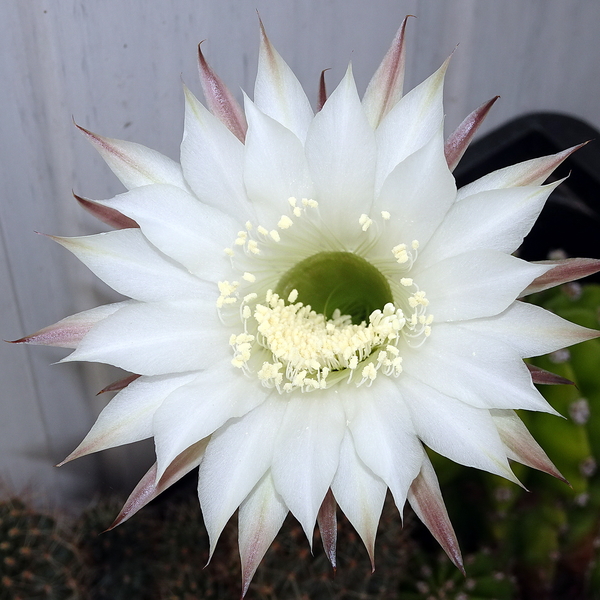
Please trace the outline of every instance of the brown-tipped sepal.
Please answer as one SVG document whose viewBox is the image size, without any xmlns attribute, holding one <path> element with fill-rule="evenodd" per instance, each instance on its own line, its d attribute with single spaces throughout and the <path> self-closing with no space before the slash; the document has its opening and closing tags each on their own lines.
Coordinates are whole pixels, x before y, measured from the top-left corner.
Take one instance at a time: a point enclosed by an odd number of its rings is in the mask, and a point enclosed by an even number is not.
<svg viewBox="0 0 600 600">
<path fill-rule="evenodd" d="M 545 385 L 574 385 L 574 382 L 570 381 L 570 380 L 531 364 L 527 363 L 526 365 L 530 372 L 533 383 Z"/>
<path fill-rule="evenodd" d="M 128 498 L 118 515 L 107 531 L 111 530 L 126 521 L 157 496 L 179 480 L 185 475 L 201 463 L 209 438 L 205 438 L 194 444 L 178 455 L 165 471 L 160 480 L 156 481 L 157 469 L 157 462 L 153 465 L 140 481 Z"/>
<path fill-rule="evenodd" d="M 434 537 L 442 547 L 455 566 L 465 575 L 465 570 L 460 549 L 457 538 L 449 518 L 434 469 L 428 457 L 424 454 L 424 460 L 419 474 L 412 483 L 408 493 L 408 499 L 411 506 L 419 518 L 427 527 Z"/>
<path fill-rule="evenodd" d="M 208 64 L 202 52 L 201 43 L 198 46 L 198 60 L 200 79 L 207 105 L 210 111 L 242 142 L 244 142 L 247 129 L 247 124 L 244 113 L 242 109 L 235 99 L 233 95 L 227 87 Z"/>
<path fill-rule="evenodd" d="M 546 290 L 559 285 L 580 279 L 596 273 L 600 271 L 600 259 L 586 258 L 566 258 L 568 259 L 536 261 L 531 264 L 550 265 L 554 265 L 553 268 L 534 280 L 522 293 L 520 297 Z"/>
<path fill-rule="evenodd" d="M 337 557 L 336 553 L 337 543 L 337 523 L 336 508 L 337 504 L 331 489 L 329 489 L 318 512 L 317 520 L 324 549 L 327 556 L 335 573 L 337 566 Z"/>
<path fill-rule="evenodd" d="M 74 193 L 73 194 L 78 203 L 95 217 L 101 221 L 116 229 L 139 228 L 137 222 L 114 209 L 97 203 L 92 200 L 84 198 Z"/>
<path fill-rule="evenodd" d="M 450 171 L 454 170 L 468 147 L 473 137 L 499 96 L 496 96 L 479 107 L 467 116 L 452 134 L 448 138 L 445 143 L 444 150 L 447 163 Z"/>
<path fill-rule="evenodd" d="M 19 339 L 10 341 L 10 343 L 21 343 L 35 345 L 41 345 L 75 349 L 91 329 L 96 324 L 112 314 L 129 302 L 125 302 L 105 305 L 75 314 L 64 319 L 52 325 L 46 327 L 32 334 Z"/>
<path fill-rule="evenodd" d="M 548 457 L 544 451 L 535 440 L 521 420 L 513 410 L 500 410 L 496 409 L 490 411 L 501 439 L 507 450 L 507 457 L 520 463 L 548 474 L 568 484 L 568 482 Z"/>
<path fill-rule="evenodd" d="M 385 116 L 402 97 L 405 67 L 405 31 L 408 18 L 413 15 L 405 17 L 386 55 L 369 83 L 363 98 L 363 106 L 369 122 L 373 128 L 377 128 Z"/>
<path fill-rule="evenodd" d="M 99 395 L 109 392 L 117 392 L 122 390 L 129 386 L 131 383 L 141 376 L 137 374 L 131 374 L 124 378 L 118 380 L 112 383 L 105 387 L 96 394 Z"/>
</svg>

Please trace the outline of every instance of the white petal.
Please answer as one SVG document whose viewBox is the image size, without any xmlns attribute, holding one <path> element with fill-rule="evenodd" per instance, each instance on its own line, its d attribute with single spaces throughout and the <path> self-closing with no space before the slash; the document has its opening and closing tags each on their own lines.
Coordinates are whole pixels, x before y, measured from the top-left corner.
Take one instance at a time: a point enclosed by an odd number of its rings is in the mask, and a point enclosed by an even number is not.
<svg viewBox="0 0 600 600">
<path fill-rule="evenodd" d="M 439 392 L 404 373 L 398 381 L 402 395 L 409 409 L 416 432 L 420 439 L 436 452 L 460 464 L 484 470 L 518 482 L 510 469 L 504 447 L 490 414 L 489 410 L 473 407 Z"/>
<path fill-rule="evenodd" d="M 116 291 L 137 300 L 150 302 L 205 295 L 206 284 L 201 281 L 156 249 L 145 237 L 139 229 L 124 229 L 95 235 L 68 238 L 56 237 L 52 238 L 70 251 L 96 275 Z"/>
<path fill-rule="evenodd" d="M 196 375 L 195 379 L 171 393 L 161 405 L 155 413 L 153 427 L 159 478 L 174 458 L 187 447 L 209 435 L 231 418 L 242 416 L 264 401 L 269 391 L 257 382 L 250 381 L 242 371 L 232 366 L 229 361 L 224 361 Z"/>
<path fill-rule="evenodd" d="M 362 462 L 390 488 L 397 506 L 401 513 L 405 502 L 408 489 L 420 470 L 423 453 L 423 449 L 415 434 L 407 407 L 404 403 L 395 384 L 388 377 L 379 377 L 370 388 L 363 386 L 357 389 L 348 388 L 344 394 L 344 402 L 348 423 L 357 453 Z"/>
<path fill-rule="evenodd" d="M 503 189 L 519 186 L 536 186 L 542 184 L 555 169 L 570 155 L 585 144 L 581 144 L 558 153 L 526 161 L 494 171 L 463 187 L 458 191 L 457 202 L 472 195 L 486 190 Z"/>
<path fill-rule="evenodd" d="M 152 425 L 153 415 L 163 401 L 172 391 L 194 379 L 196 375 L 187 373 L 179 375 L 168 375 L 138 378 L 117 394 L 103 410 L 87 435 L 78 447 L 67 457 L 63 463 L 88 454 L 121 445 L 132 443 L 152 436 Z"/>
<path fill-rule="evenodd" d="M 100 154 L 110 168 L 128 190 L 142 186 L 159 183 L 173 185 L 185 190 L 189 189 L 183 177 L 180 165 L 171 159 L 154 150 L 137 143 L 109 138 L 98 135 L 79 127 Z"/>
<path fill-rule="evenodd" d="M 289 213 L 288 197 L 313 198 L 313 188 L 302 144 L 296 135 L 275 120 L 259 111 L 249 98 L 245 97 L 245 107 L 248 124 L 245 148 L 244 179 L 248 195 L 255 206 L 262 226 L 273 227 L 282 215 Z"/>
<path fill-rule="evenodd" d="M 239 525 L 238 534 L 242 571 L 242 598 L 247 591 L 251 580 L 259 564 L 283 523 L 289 511 L 275 489 L 270 472 L 266 474 L 242 503 L 239 510 Z"/>
<path fill-rule="evenodd" d="M 501 408 L 522 409 L 546 412 L 557 414 L 534 387 L 528 370 L 518 353 L 514 349 L 498 340 L 472 332 L 457 324 L 439 323 L 432 326 L 431 336 L 418 348 L 406 347 L 403 353 L 403 368 L 405 372 L 441 392 L 478 408 Z"/>
<path fill-rule="evenodd" d="M 405 68 L 405 31 L 408 15 L 403 21 L 395 36 L 393 41 L 384 58 L 374 74 L 368 85 L 362 100 L 365 112 L 372 127 L 377 128 L 381 120 L 402 97 Z"/>
<path fill-rule="evenodd" d="M 376 132 L 378 152 L 376 181 L 375 185 L 376 193 L 380 190 L 389 173 L 405 158 L 426 144 L 439 129 L 443 120 L 443 111 L 442 98 L 444 77 L 449 63 L 448 59 L 438 70 L 418 86 L 405 95 L 383 119 Z"/>
<path fill-rule="evenodd" d="M 328 226 L 337 235 L 343 234 L 348 235 L 349 228 L 353 226 L 360 233 L 357 221 L 373 197 L 376 152 L 375 135 L 367 120 L 359 99 L 350 67 L 344 78 L 329 98 L 320 112 L 316 114 L 309 129 L 306 142 L 306 154 L 315 189 L 320 212 Z"/>
<path fill-rule="evenodd" d="M 466 322 L 461 324 L 464 328 L 499 340 L 512 347 L 524 358 L 541 355 L 585 341 L 599 336 L 600 332 L 579 326 L 535 305 L 517 301 L 502 313 L 495 316 Z"/>
<path fill-rule="evenodd" d="M 467 251 L 479 249 L 494 249 L 509 254 L 515 251 L 532 228 L 548 197 L 558 183 L 542 187 L 521 187 L 504 190 L 485 191 L 469 197 L 454 205 L 447 214 L 441 226 L 435 233 L 427 245 L 419 254 L 419 264 L 421 268 L 432 263 Z"/>
<path fill-rule="evenodd" d="M 148 503 L 179 480 L 190 471 L 199 465 L 202 460 L 208 439 L 205 439 L 189 448 L 176 458 L 159 481 L 156 477 L 157 467 L 156 463 L 152 466 L 140 481 L 128 498 L 119 514 L 108 530 L 112 529 L 129 519 Z"/>
<path fill-rule="evenodd" d="M 551 461 L 543 450 L 531 435 L 521 420 L 514 411 L 506 410 L 492 410 L 491 415 L 506 449 L 507 456 L 511 459 L 549 474 L 568 483 Z"/>
<path fill-rule="evenodd" d="M 331 487 L 339 506 L 360 536 L 368 551 L 372 564 L 374 564 L 374 551 L 377 529 L 387 490 L 386 484 L 369 469 L 363 463 L 357 455 L 350 432 L 346 430 L 340 449 L 340 462 Z"/>
<path fill-rule="evenodd" d="M 176 187 L 165 185 L 153 185 L 136 189 L 108 200 L 96 203 L 113 208 L 130 217 L 138 223 L 145 237 L 161 251 L 183 265 L 194 274 L 214 281 L 220 279 L 223 273 L 230 265 L 230 261 L 223 251 L 226 245 L 235 239 L 239 226 L 235 226 L 231 218 L 219 210 L 201 203 L 192 195 Z"/>
<path fill-rule="evenodd" d="M 327 392 L 316 391 L 309 394 L 296 393 L 287 400 L 287 408 L 276 439 L 271 471 L 276 488 L 290 510 L 301 524 L 311 544 L 313 530 L 318 512 L 338 466 L 339 450 L 345 427 L 345 416 L 339 399 Z"/>
<path fill-rule="evenodd" d="M 233 513 L 268 469 L 272 459 L 274 439 L 277 434 L 286 406 L 286 401 L 276 394 L 242 418 L 233 420 L 213 434 L 200 469 L 198 491 L 204 519 L 209 535 L 211 556 L 223 528 Z"/>
<path fill-rule="evenodd" d="M 200 200 L 209 205 L 216 207 L 243 222 L 253 217 L 252 209 L 246 197 L 243 181 L 243 159 L 244 147 L 242 143 L 221 121 L 207 110 L 188 89 L 184 88 L 186 105 L 185 110 L 185 126 L 181 149 L 181 163 L 186 180 Z"/>
<path fill-rule="evenodd" d="M 437 322 L 471 319 L 497 314 L 507 308 L 534 279 L 550 269 L 546 266 L 532 264 L 512 256 L 493 250 L 478 250 L 461 254 L 441 261 L 422 271 L 413 266 L 414 279 L 421 290 L 425 291 L 430 302 L 429 307 Z"/>
<path fill-rule="evenodd" d="M 257 75 L 255 83 L 254 98 L 257 107 L 264 113 L 277 121 L 295 134 L 300 140 L 304 141 L 308 128 L 313 117 L 313 111 L 302 87 L 295 75 L 269 41 L 261 24 L 261 40 Z"/>
<path fill-rule="evenodd" d="M 385 180 L 380 193 L 373 206 L 373 214 L 379 215 L 381 211 L 388 211 L 391 216 L 382 233 L 380 244 L 390 248 L 401 242 L 409 243 L 416 239 L 424 247 L 454 202 L 456 194 L 456 187 L 454 179 L 447 166 L 444 151 L 442 132 L 441 127 L 425 145 L 398 164 Z"/>
<path fill-rule="evenodd" d="M 448 555 L 457 568 L 465 575 L 462 558 L 458 542 L 447 512 L 436 475 L 430 460 L 423 452 L 423 461 L 420 473 L 415 479 L 408 493 L 408 499 L 415 513 L 426 526 Z"/>
<path fill-rule="evenodd" d="M 219 322 L 213 302 L 208 303 L 195 300 L 134 304 L 124 307 L 95 326 L 83 340 L 75 351 L 60 362 L 85 361 L 107 363 L 141 375 L 156 375 L 199 370 L 210 366 L 220 360 L 226 360 L 230 354 L 228 339 L 229 333 Z"/>
<path fill-rule="evenodd" d="M 53 346 L 67 348 L 77 348 L 82 339 L 87 335 L 93 326 L 132 301 L 124 301 L 126 302 L 115 303 L 104 305 L 69 316 L 54 324 L 46 327 L 34 333 L 17 340 L 12 341 L 11 343 L 23 343 L 35 345 L 40 345 Z"/>
</svg>

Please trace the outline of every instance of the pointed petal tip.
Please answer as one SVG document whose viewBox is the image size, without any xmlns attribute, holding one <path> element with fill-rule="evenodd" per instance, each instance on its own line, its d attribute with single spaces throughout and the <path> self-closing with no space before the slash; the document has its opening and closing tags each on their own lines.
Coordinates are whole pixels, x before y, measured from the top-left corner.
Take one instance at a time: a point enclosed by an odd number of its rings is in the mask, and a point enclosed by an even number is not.
<svg viewBox="0 0 600 600">
<path fill-rule="evenodd" d="M 331 69 L 328 68 L 323 70 L 322 70 L 319 81 L 318 97 L 317 106 L 317 112 L 320 112 L 327 99 L 327 91 L 325 77 L 325 72 Z"/>
<path fill-rule="evenodd" d="M 566 258 L 568 259 L 535 261 L 531 264 L 548 265 L 552 267 L 544 274 L 537 278 L 521 293 L 521 297 L 555 287 L 559 285 L 580 279 L 596 273 L 600 271 L 600 259 L 588 258 Z"/>
<path fill-rule="evenodd" d="M 573 381 L 540 368 L 527 362 L 526 365 L 530 372 L 533 383 L 547 385 L 576 385 Z M 600 330 L 597 335 L 596 337 L 600 336 Z"/>
<path fill-rule="evenodd" d="M 208 63 L 203 55 L 200 42 L 198 46 L 198 64 L 201 84 L 208 108 L 239 140 L 243 143 L 245 139 L 247 128 L 247 123 L 243 111 L 228 88 L 213 70 Z"/>
<path fill-rule="evenodd" d="M 124 215 L 117 210 L 78 195 L 73 190 L 72 194 L 79 204 L 92 215 L 101 221 L 116 229 L 139 228 L 138 222 Z"/>
<path fill-rule="evenodd" d="M 64 459 L 60 462 L 55 465 L 54 466 L 58 468 L 61 467 L 75 459 L 78 456 L 74 456 L 75 452 L 75 451 L 70 454 Z"/>
<path fill-rule="evenodd" d="M 131 375 L 116 381 L 110 384 L 104 388 L 99 391 L 96 395 L 98 396 L 104 393 L 116 391 L 120 391 L 126 387 L 141 376 L 138 374 L 131 374 Z"/>
<path fill-rule="evenodd" d="M 475 134 L 492 107 L 501 96 L 497 96 L 484 103 L 467 116 L 445 142 L 444 149 L 447 163 L 450 170 L 453 171 L 458 164 Z"/>
</svg>

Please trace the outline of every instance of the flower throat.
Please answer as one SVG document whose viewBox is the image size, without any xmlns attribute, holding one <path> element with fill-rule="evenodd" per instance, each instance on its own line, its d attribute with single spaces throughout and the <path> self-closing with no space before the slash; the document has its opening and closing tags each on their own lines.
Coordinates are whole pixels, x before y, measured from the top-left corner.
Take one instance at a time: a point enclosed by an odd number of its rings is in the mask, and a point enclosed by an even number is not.
<svg viewBox="0 0 600 600">
<path fill-rule="evenodd" d="M 315 312 L 321 314 L 327 319 L 332 319 L 335 311 L 350 316 L 352 323 L 357 325 L 367 321 L 372 312 L 382 308 L 389 303 L 393 303 L 393 296 L 389 285 L 382 273 L 363 258 L 351 252 L 320 252 L 300 262 L 285 273 L 279 281 L 274 291 L 282 298 L 288 298 L 293 290 L 297 290 L 296 300 L 306 305 L 310 305 Z"/>
</svg>

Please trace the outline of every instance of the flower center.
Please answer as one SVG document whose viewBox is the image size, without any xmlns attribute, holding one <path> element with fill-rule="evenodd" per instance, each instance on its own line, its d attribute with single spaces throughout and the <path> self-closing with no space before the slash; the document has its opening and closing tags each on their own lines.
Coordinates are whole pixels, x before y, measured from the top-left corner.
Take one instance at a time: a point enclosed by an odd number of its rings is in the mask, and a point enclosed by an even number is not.
<svg viewBox="0 0 600 600">
<path fill-rule="evenodd" d="M 369 318 L 372 312 L 383 307 L 389 303 L 393 303 L 393 297 L 389 284 L 382 273 L 362 257 L 350 252 L 320 252 L 300 262 L 285 273 L 278 282 L 275 291 L 280 297 L 287 298 L 293 290 L 297 290 L 297 300 L 311 306 L 313 310 L 328 319 L 332 319 L 335 311 L 350 317 L 353 324 L 358 325 Z"/>
<path fill-rule="evenodd" d="M 419 244 L 416 239 L 410 244 L 400 243 L 389 250 L 388 258 L 383 258 L 380 252 L 374 252 L 374 261 L 369 261 L 370 253 L 377 241 L 379 229 L 366 214 L 357 220 L 365 239 L 356 252 L 344 248 L 336 249 L 326 237 L 318 211 L 318 203 L 313 200 L 289 198 L 292 218 L 283 214 L 277 225 L 281 232 L 246 223 L 246 231 L 240 231 L 232 247 L 224 250 L 232 259 L 232 267 L 242 275 L 238 281 L 220 281 L 217 308 L 224 323 L 241 321 L 243 331 L 231 335 L 229 342 L 233 352 L 232 364 L 268 387 L 275 387 L 280 393 L 324 389 L 343 381 L 370 385 L 379 374 L 398 376 L 402 371 L 401 347 L 420 345 L 430 335 L 433 316 L 429 313 L 427 296 L 408 275 L 416 258 Z M 381 214 L 384 228 L 391 216 L 385 210 Z M 296 263 L 293 257 L 305 256 Z"/>
<path fill-rule="evenodd" d="M 350 376 L 358 367 L 363 380 L 374 380 L 381 365 L 390 368 L 390 372 L 401 370 L 399 352 L 395 345 L 406 322 L 401 310 L 388 302 L 382 310 L 374 310 L 368 318 L 368 323 L 353 324 L 349 315 L 342 315 L 338 309 L 334 310 L 330 320 L 301 302 L 294 303 L 299 293 L 294 288 L 288 298 L 289 304 L 269 290 L 266 304 L 257 304 L 253 317 L 257 324 L 257 342 L 272 354 L 273 361 L 265 361 L 257 376 L 267 385 L 281 386 L 284 392 L 300 387 L 305 390 L 324 388 L 338 380 L 343 371 L 349 370 Z M 377 366 L 368 361 L 375 349 L 386 347 L 379 353 Z"/>
</svg>

